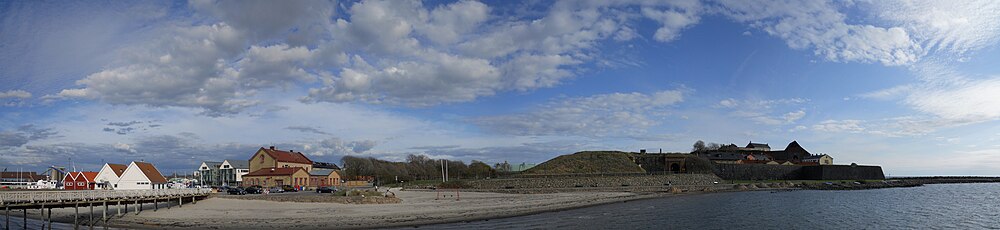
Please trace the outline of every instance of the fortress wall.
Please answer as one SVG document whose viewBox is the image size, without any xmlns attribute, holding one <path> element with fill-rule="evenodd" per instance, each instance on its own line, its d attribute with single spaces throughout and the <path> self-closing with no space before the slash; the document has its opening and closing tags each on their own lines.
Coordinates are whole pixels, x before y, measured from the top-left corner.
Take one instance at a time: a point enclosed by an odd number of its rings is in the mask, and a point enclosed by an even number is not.
<svg viewBox="0 0 1000 230">
<path fill-rule="evenodd" d="M 807 166 L 803 172 L 805 178 L 820 180 L 884 180 L 885 178 L 882 170 L 880 166 L 862 166 L 840 165 L 821 165 L 819 166 Z"/>
<path fill-rule="evenodd" d="M 802 169 L 806 166 L 792 165 L 777 165 L 755 164 L 716 164 L 715 167 L 716 168 L 715 173 L 721 178 L 729 180 L 800 180 L 805 179 L 803 176 Z"/>
<path fill-rule="evenodd" d="M 839 165 L 820 165 L 816 166 L 782 165 L 744 164 L 715 164 L 716 169 L 715 173 L 721 178 L 729 180 L 880 180 L 884 179 L 884 175 L 880 166 L 861 166 Z"/>
<path fill-rule="evenodd" d="M 663 186 L 668 184 L 673 185 L 711 185 L 715 182 L 721 181 L 721 179 L 711 174 L 668 174 L 664 175 L 629 175 L 607 176 L 577 176 L 555 177 L 523 178 L 493 179 L 479 180 L 469 181 L 467 185 L 471 188 L 476 189 L 519 189 L 542 188 L 567 188 L 590 187 Z"/>
</svg>

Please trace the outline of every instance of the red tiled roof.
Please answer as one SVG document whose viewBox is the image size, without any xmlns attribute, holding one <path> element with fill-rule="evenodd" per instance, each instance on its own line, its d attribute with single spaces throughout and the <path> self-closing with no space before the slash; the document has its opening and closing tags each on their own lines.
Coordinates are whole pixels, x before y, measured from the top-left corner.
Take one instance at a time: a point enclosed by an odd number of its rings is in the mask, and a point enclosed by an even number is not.
<svg viewBox="0 0 1000 230">
<path fill-rule="evenodd" d="M 92 182 L 95 181 L 96 175 L 97 177 L 98 172 L 82 172 L 82 174 L 86 179 L 88 182 Z"/>
<path fill-rule="evenodd" d="M 313 164 L 313 162 L 300 152 L 293 152 L 285 151 L 274 149 L 267 149 L 262 147 L 261 150 L 265 151 L 268 155 L 280 162 L 285 162 L 307 164 Z"/>
<path fill-rule="evenodd" d="M 68 178 L 69 178 L 73 181 L 79 181 L 82 179 L 86 180 L 88 182 L 93 182 L 96 177 L 98 173 L 99 172 L 69 172 L 64 179 L 65 182 L 67 177 Z M 80 176 L 82 175 L 83 177 Z"/>
<path fill-rule="evenodd" d="M 253 176 L 284 176 L 291 175 L 295 173 L 300 170 L 305 170 L 300 167 L 289 167 L 287 168 L 263 168 L 245 175 L 242 177 Z"/>
<path fill-rule="evenodd" d="M 127 168 L 127 165 L 116 164 L 112 164 L 108 163 L 109 166 L 115 174 L 119 177 L 122 175 Z"/>
<path fill-rule="evenodd" d="M 157 169 L 155 166 L 150 163 L 144 162 L 134 162 L 142 172 L 149 179 L 151 183 L 166 183 L 167 181 Z"/>
</svg>

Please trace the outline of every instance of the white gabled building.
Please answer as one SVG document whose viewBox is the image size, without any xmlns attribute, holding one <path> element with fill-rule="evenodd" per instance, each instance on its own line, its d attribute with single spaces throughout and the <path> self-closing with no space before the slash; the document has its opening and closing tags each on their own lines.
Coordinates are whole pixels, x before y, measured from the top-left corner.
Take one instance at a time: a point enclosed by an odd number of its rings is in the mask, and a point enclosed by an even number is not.
<svg viewBox="0 0 1000 230">
<path fill-rule="evenodd" d="M 98 173 L 95 179 L 96 185 L 96 189 L 103 189 L 108 190 L 116 188 L 116 184 L 121 176 L 127 168 L 127 165 L 115 164 L 106 163 Z"/>
<path fill-rule="evenodd" d="M 125 190 L 154 189 L 167 189 L 167 180 L 152 164 L 145 162 L 132 162 L 123 173 L 116 184 L 118 185 L 116 189 Z"/>
<path fill-rule="evenodd" d="M 219 167 L 219 171 L 222 181 L 223 185 L 234 186 L 241 186 L 243 181 L 242 176 L 250 173 L 249 164 L 247 160 L 233 160 L 225 160 L 221 163 Z"/>
</svg>

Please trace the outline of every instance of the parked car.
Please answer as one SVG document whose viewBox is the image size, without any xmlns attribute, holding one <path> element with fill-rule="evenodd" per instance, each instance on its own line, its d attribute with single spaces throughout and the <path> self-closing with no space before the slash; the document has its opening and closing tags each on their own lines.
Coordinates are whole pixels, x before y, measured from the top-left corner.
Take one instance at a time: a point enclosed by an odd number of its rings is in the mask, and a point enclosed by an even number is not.
<svg viewBox="0 0 1000 230">
<path fill-rule="evenodd" d="M 321 188 L 317 188 L 316 191 L 318 193 L 334 193 L 338 190 L 332 187 L 319 187 Z"/>
<path fill-rule="evenodd" d="M 261 187 L 257 186 L 252 186 L 244 189 L 247 195 L 248 194 L 260 194 L 264 191 L 263 190 Z"/>
<path fill-rule="evenodd" d="M 280 187 L 286 192 L 297 192 L 297 189 L 294 187 L 290 185 L 284 185 Z"/>
<path fill-rule="evenodd" d="M 227 190 L 228 194 L 233 195 L 246 195 L 247 193 L 243 188 L 237 187 L 235 188 L 231 188 Z"/>
<path fill-rule="evenodd" d="M 285 190 L 279 187 L 272 187 L 268 189 L 269 193 L 283 193 L 284 191 Z"/>
</svg>

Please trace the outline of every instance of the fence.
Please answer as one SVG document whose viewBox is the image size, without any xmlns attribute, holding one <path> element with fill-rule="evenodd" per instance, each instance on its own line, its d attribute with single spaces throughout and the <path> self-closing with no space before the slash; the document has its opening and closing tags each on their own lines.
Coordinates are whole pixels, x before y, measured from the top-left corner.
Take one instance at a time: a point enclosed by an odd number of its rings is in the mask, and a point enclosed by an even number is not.
<svg viewBox="0 0 1000 230">
<path fill-rule="evenodd" d="M 130 199 L 137 198 L 169 197 L 180 196 L 208 195 L 212 193 L 212 189 L 164 189 L 162 190 L 98 190 L 76 191 L 28 191 L 6 192 L 0 192 L 0 204 L 32 203 L 49 202 L 64 202 L 75 201 L 98 200 Z"/>
</svg>

